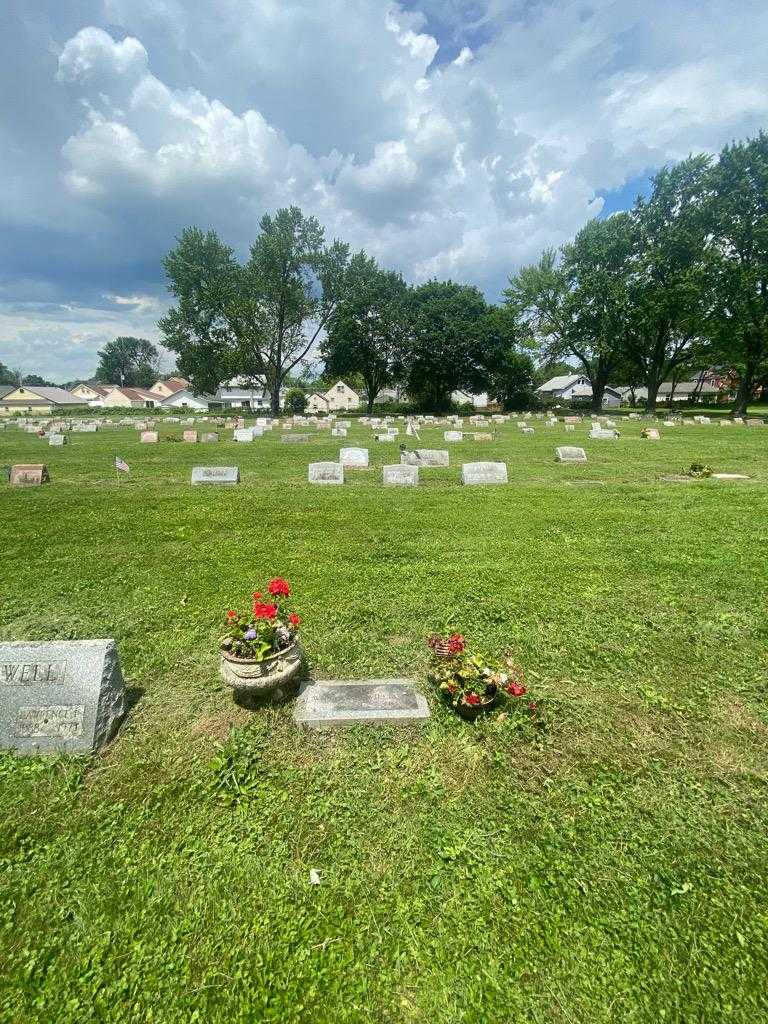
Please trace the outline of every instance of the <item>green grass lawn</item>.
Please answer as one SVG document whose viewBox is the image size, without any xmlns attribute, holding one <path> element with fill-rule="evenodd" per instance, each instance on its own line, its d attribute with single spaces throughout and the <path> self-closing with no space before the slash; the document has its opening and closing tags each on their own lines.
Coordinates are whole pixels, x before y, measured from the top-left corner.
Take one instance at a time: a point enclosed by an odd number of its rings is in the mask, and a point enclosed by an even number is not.
<svg viewBox="0 0 768 1024">
<path fill-rule="evenodd" d="M 381 465 L 397 461 L 397 445 L 377 444 L 359 423 L 344 442 L 322 434 L 308 445 L 280 445 L 279 431 L 247 445 L 139 444 L 132 428 L 77 435 L 61 450 L 13 428 L 0 432 L 0 464 L 46 461 L 53 483 L 24 491 L 0 485 L 0 639 L 115 637 L 134 705 L 118 740 L 94 759 L 0 759 L 0 1019 L 5 1024 L 181 1022 L 532 1022 L 564 1024 L 759 1022 L 768 1018 L 768 620 L 768 429 L 677 426 L 656 442 L 640 440 L 641 422 L 623 423 L 619 442 L 598 442 L 537 423 L 533 437 L 506 425 L 495 442 L 443 445 L 441 429 L 422 431 L 421 447 L 450 447 L 451 469 L 424 471 L 419 489 L 381 487 Z M 488 654 L 513 646 L 553 721 L 543 742 L 532 743 L 501 722 L 462 723 L 429 695 L 434 715 L 426 727 L 362 728 L 313 735 L 295 729 L 290 704 L 253 713 L 237 707 L 218 679 L 216 645 L 223 613 L 277 573 L 290 579 L 303 620 L 303 642 L 318 677 L 414 676 L 425 691 L 425 636 L 450 625 Z M 350 472 L 344 488 L 308 486 L 307 463 L 336 457 L 340 443 L 369 446 L 371 470 Z M 506 460 L 510 484 L 486 489 L 459 486 L 460 463 L 477 459 Z M 191 488 L 190 471 L 195 464 L 240 465 L 239 488 Z M 695 461 L 753 477 L 747 482 L 663 482 Z M 555 465 L 555 444 L 585 446 L 587 466 Z M 132 476 L 116 483 L 113 456 L 127 459 Z"/>
</svg>

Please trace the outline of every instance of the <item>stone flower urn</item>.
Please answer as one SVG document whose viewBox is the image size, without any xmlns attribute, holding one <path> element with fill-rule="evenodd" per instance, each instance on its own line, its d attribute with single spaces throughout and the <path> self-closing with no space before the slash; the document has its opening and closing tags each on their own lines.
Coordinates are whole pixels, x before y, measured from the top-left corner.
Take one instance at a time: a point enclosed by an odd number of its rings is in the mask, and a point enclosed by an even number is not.
<svg viewBox="0 0 768 1024">
<path fill-rule="evenodd" d="M 232 688 L 235 702 L 247 706 L 264 698 L 273 697 L 280 699 L 299 674 L 303 663 L 303 651 L 298 640 L 294 640 L 290 645 L 260 661 L 238 657 L 222 649 L 220 651 L 220 674 L 224 682 Z"/>
</svg>

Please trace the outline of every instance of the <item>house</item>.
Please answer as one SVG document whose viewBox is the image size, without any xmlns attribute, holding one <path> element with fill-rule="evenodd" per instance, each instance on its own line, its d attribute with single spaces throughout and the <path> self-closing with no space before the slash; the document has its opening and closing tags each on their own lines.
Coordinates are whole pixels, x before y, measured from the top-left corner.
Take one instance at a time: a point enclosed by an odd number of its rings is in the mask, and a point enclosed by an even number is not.
<svg viewBox="0 0 768 1024">
<path fill-rule="evenodd" d="M 183 378 L 179 377 L 172 377 L 165 379 L 161 379 L 155 382 L 149 389 L 152 393 L 163 399 L 167 398 L 179 391 L 190 388 L 190 382 Z"/>
<path fill-rule="evenodd" d="M 705 377 L 697 378 L 690 381 L 674 383 L 666 381 L 659 386 L 657 398 L 660 402 L 685 402 L 691 400 L 713 402 L 722 394 L 720 387 Z"/>
<path fill-rule="evenodd" d="M 379 404 L 383 404 L 398 403 L 404 400 L 404 397 L 398 389 L 390 387 L 384 387 L 379 391 L 374 400 L 374 405 Z M 363 394 L 362 398 L 367 400 L 367 395 Z"/>
<path fill-rule="evenodd" d="M 61 387 L 41 387 L 25 386 L 11 387 L 0 399 L 0 415 L 10 415 L 16 412 L 46 415 L 64 409 L 85 408 L 87 402 Z"/>
<path fill-rule="evenodd" d="M 158 394 L 142 388 L 116 388 L 107 394 L 102 401 L 103 408 L 155 408 L 161 405 L 162 400 Z"/>
<path fill-rule="evenodd" d="M 109 394 L 111 390 L 115 390 L 115 386 L 106 386 L 98 384 L 80 383 L 70 389 L 72 394 L 76 397 L 83 399 L 89 406 L 98 407 L 103 404 L 103 399 Z"/>
<path fill-rule="evenodd" d="M 191 409 L 197 411 L 208 411 L 211 402 L 216 403 L 216 396 L 205 395 L 197 396 L 188 388 L 182 388 L 161 401 L 162 408 L 174 408 Z"/>
<path fill-rule="evenodd" d="M 477 409 L 484 409 L 488 407 L 489 403 L 489 398 L 487 393 L 475 395 L 462 390 L 457 390 L 451 393 L 451 401 L 457 405 L 471 405 Z"/>
<path fill-rule="evenodd" d="M 224 409 L 249 409 L 255 411 L 270 411 L 271 401 L 268 391 L 262 386 L 253 386 L 236 378 L 222 385 L 217 389 L 216 394 L 208 399 L 211 405 Z M 280 391 L 280 403 L 282 407 L 285 397 L 285 390 Z"/>
<path fill-rule="evenodd" d="M 538 388 L 536 393 L 546 402 L 581 402 L 588 403 L 592 398 L 592 388 L 589 380 L 585 375 L 573 374 L 553 377 Z M 622 396 L 616 388 L 606 387 L 603 396 L 603 407 L 619 407 L 622 403 Z"/>
<path fill-rule="evenodd" d="M 309 414 L 327 414 L 329 410 L 328 400 L 326 399 L 325 395 L 319 392 L 312 392 L 307 397 L 307 403 L 305 412 Z"/>
</svg>

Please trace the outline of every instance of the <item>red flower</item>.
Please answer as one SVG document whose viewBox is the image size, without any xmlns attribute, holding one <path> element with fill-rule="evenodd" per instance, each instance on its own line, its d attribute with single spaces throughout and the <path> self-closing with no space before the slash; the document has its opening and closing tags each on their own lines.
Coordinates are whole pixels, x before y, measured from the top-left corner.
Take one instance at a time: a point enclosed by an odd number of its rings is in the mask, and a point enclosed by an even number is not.
<svg viewBox="0 0 768 1024">
<path fill-rule="evenodd" d="M 254 602 L 253 611 L 254 617 L 258 619 L 271 619 L 276 617 L 277 613 L 277 607 L 273 604 L 258 602 Z"/>
<path fill-rule="evenodd" d="M 253 592 L 252 596 L 254 600 L 258 600 L 262 597 L 262 593 L 260 592 Z"/>
<path fill-rule="evenodd" d="M 276 578 L 269 582 L 268 589 L 270 594 L 274 596 L 290 596 L 290 587 L 287 581 L 282 578 Z"/>
<path fill-rule="evenodd" d="M 465 648 L 465 641 L 463 636 L 459 634 L 452 634 L 448 640 L 449 653 L 454 654 L 463 652 Z"/>
<path fill-rule="evenodd" d="M 289 622 L 292 626 L 296 627 L 300 624 L 301 618 L 295 613 L 290 613 L 289 617 Z"/>
<path fill-rule="evenodd" d="M 467 693 L 464 699 L 466 704 L 472 705 L 476 705 L 480 703 L 480 699 L 478 695 L 474 693 Z"/>
<path fill-rule="evenodd" d="M 230 609 L 227 613 L 227 618 L 230 619 L 235 619 L 238 617 L 236 612 Z"/>
<path fill-rule="evenodd" d="M 457 686 L 455 685 L 449 684 L 447 688 L 449 693 L 454 694 L 455 694 L 457 690 Z"/>
<path fill-rule="evenodd" d="M 512 696 L 517 697 L 525 695 L 527 691 L 526 686 L 511 681 L 506 687 L 506 692 Z"/>
<path fill-rule="evenodd" d="M 536 714 L 538 709 L 536 702 L 528 702 L 528 709 L 531 714 Z"/>
</svg>

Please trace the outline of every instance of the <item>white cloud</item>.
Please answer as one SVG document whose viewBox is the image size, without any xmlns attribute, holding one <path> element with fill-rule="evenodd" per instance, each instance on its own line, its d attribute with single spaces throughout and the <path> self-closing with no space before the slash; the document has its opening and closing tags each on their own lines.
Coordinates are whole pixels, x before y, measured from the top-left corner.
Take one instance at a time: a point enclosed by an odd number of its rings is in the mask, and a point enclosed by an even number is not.
<svg viewBox="0 0 768 1024">
<path fill-rule="evenodd" d="M 768 108 L 768 67 L 764 59 L 768 12 L 762 0 L 740 0 L 738 10 L 717 0 L 640 0 L 543 3 L 491 1 L 424 0 L 420 11 L 379 0 L 270 0 L 248 5 L 236 0 L 92 0 L 90 23 L 77 25 L 53 0 L 40 0 L 42 16 L 8 47 L 25 46 L 24 83 L 8 83 L 37 120 L 28 125 L 9 104 L 1 134 L 10 169 L 0 180 L 7 198 L 3 223 L 13 227 L 13 260 L 0 267 L 0 356 L 50 322 L 31 302 L 52 301 L 71 355 L 79 351 L 85 373 L 97 332 L 151 333 L 164 297 L 160 259 L 186 224 L 212 226 L 244 253 L 263 212 L 293 202 L 320 218 L 329 231 L 418 280 L 434 274 L 474 281 L 495 300 L 513 268 L 566 239 L 602 207 L 597 190 L 621 188 L 628 179 L 699 148 L 715 152 L 728 140 L 757 130 Z M 50 67 L 50 39 L 58 42 L 58 68 Z"/>
</svg>

